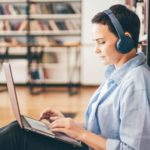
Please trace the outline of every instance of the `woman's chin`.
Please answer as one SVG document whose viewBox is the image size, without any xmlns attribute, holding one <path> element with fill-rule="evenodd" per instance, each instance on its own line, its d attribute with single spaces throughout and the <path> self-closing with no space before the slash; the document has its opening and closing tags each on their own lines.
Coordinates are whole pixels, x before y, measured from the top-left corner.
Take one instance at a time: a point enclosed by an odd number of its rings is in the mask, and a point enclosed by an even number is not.
<svg viewBox="0 0 150 150">
<path fill-rule="evenodd" d="M 101 59 L 101 63 L 104 65 L 108 65 L 107 61 L 105 59 Z"/>
</svg>

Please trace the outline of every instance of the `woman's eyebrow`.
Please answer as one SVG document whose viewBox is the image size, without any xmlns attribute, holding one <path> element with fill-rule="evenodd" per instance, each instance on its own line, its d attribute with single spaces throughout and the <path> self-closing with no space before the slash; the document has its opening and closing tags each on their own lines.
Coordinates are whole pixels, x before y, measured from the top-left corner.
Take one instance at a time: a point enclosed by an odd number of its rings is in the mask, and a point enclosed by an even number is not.
<svg viewBox="0 0 150 150">
<path fill-rule="evenodd" d="M 96 38 L 98 39 L 93 39 L 93 41 L 97 41 L 104 40 L 104 38 Z"/>
</svg>

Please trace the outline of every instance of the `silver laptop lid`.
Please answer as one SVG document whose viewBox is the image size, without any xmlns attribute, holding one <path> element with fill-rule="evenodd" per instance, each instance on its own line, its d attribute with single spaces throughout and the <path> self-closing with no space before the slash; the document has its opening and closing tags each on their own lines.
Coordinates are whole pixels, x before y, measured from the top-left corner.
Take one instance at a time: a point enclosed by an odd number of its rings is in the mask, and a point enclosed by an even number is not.
<svg viewBox="0 0 150 150">
<path fill-rule="evenodd" d="M 8 91 L 10 98 L 11 103 L 13 112 L 18 122 L 21 127 L 22 128 L 23 128 L 23 124 L 21 119 L 20 110 L 19 108 L 17 96 L 14 84 L 14 80 L 13 79 L 11 67 L 9 63 L 3 63 L 4 72 L 5 74 L 6 80 Z"/>
</svg>

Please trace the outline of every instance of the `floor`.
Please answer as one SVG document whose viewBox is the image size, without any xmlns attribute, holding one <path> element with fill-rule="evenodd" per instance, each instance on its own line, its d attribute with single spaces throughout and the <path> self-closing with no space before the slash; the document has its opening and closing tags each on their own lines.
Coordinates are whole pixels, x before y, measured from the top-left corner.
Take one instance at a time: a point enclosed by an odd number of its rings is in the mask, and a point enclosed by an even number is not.
<svg viewBox="0 0 150 150">
<path fill-rule="evenodd" d="M 41 112 L 42 111 L 46 108 L 51 107 L 49 108 L 54 108 L 63 112 L 64 113 L 71 113 L 76 114 L 75 119 L 78 121 L 84 121 L 84 113 L 86 109 L 87 104 L 89 100 L 96 88 L 97 87 L 83 87 L 81 88 L 79 93 L 72 96 L 68 95 L 67 90 L 66 88 L 47 88 L 46 92 L 41 94 L 35 95 L 31 95 L 28 88 L 27 87 L 17 86 L 16 89 L 19 103 L 21 111 L 22 114 L 27 115 L 33 118 L 38 119 Z M 0 127 L 1 127 L 7 124 L 15 119 L 13 114 L 12 112 L 11 105 L 8 93 L 7 91 L 2 91 L 4 92 L 0 92 Z"/>
</svg>

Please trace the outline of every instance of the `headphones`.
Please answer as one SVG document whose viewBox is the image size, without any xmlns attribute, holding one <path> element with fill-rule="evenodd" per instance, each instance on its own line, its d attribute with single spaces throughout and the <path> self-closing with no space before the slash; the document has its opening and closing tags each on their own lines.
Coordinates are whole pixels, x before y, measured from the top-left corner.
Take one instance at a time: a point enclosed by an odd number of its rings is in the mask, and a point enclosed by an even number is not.
<svg viewBox="0 0 150 150">
<path fill-rule="evenodd" d="M 108 16 L 112 23 L 116 31 L 119 38 L 116 44 L 116 47 L 119 52 L 123 54 L 125 54 L 131 51 L 132 48 L 134 48 L 134 43 L 133 39 L 126 35 L 125 35 L 122 27 L 118 20 L 110 9 L 106 10 L 102 12 L 104 13 Z"/>
</svg>

